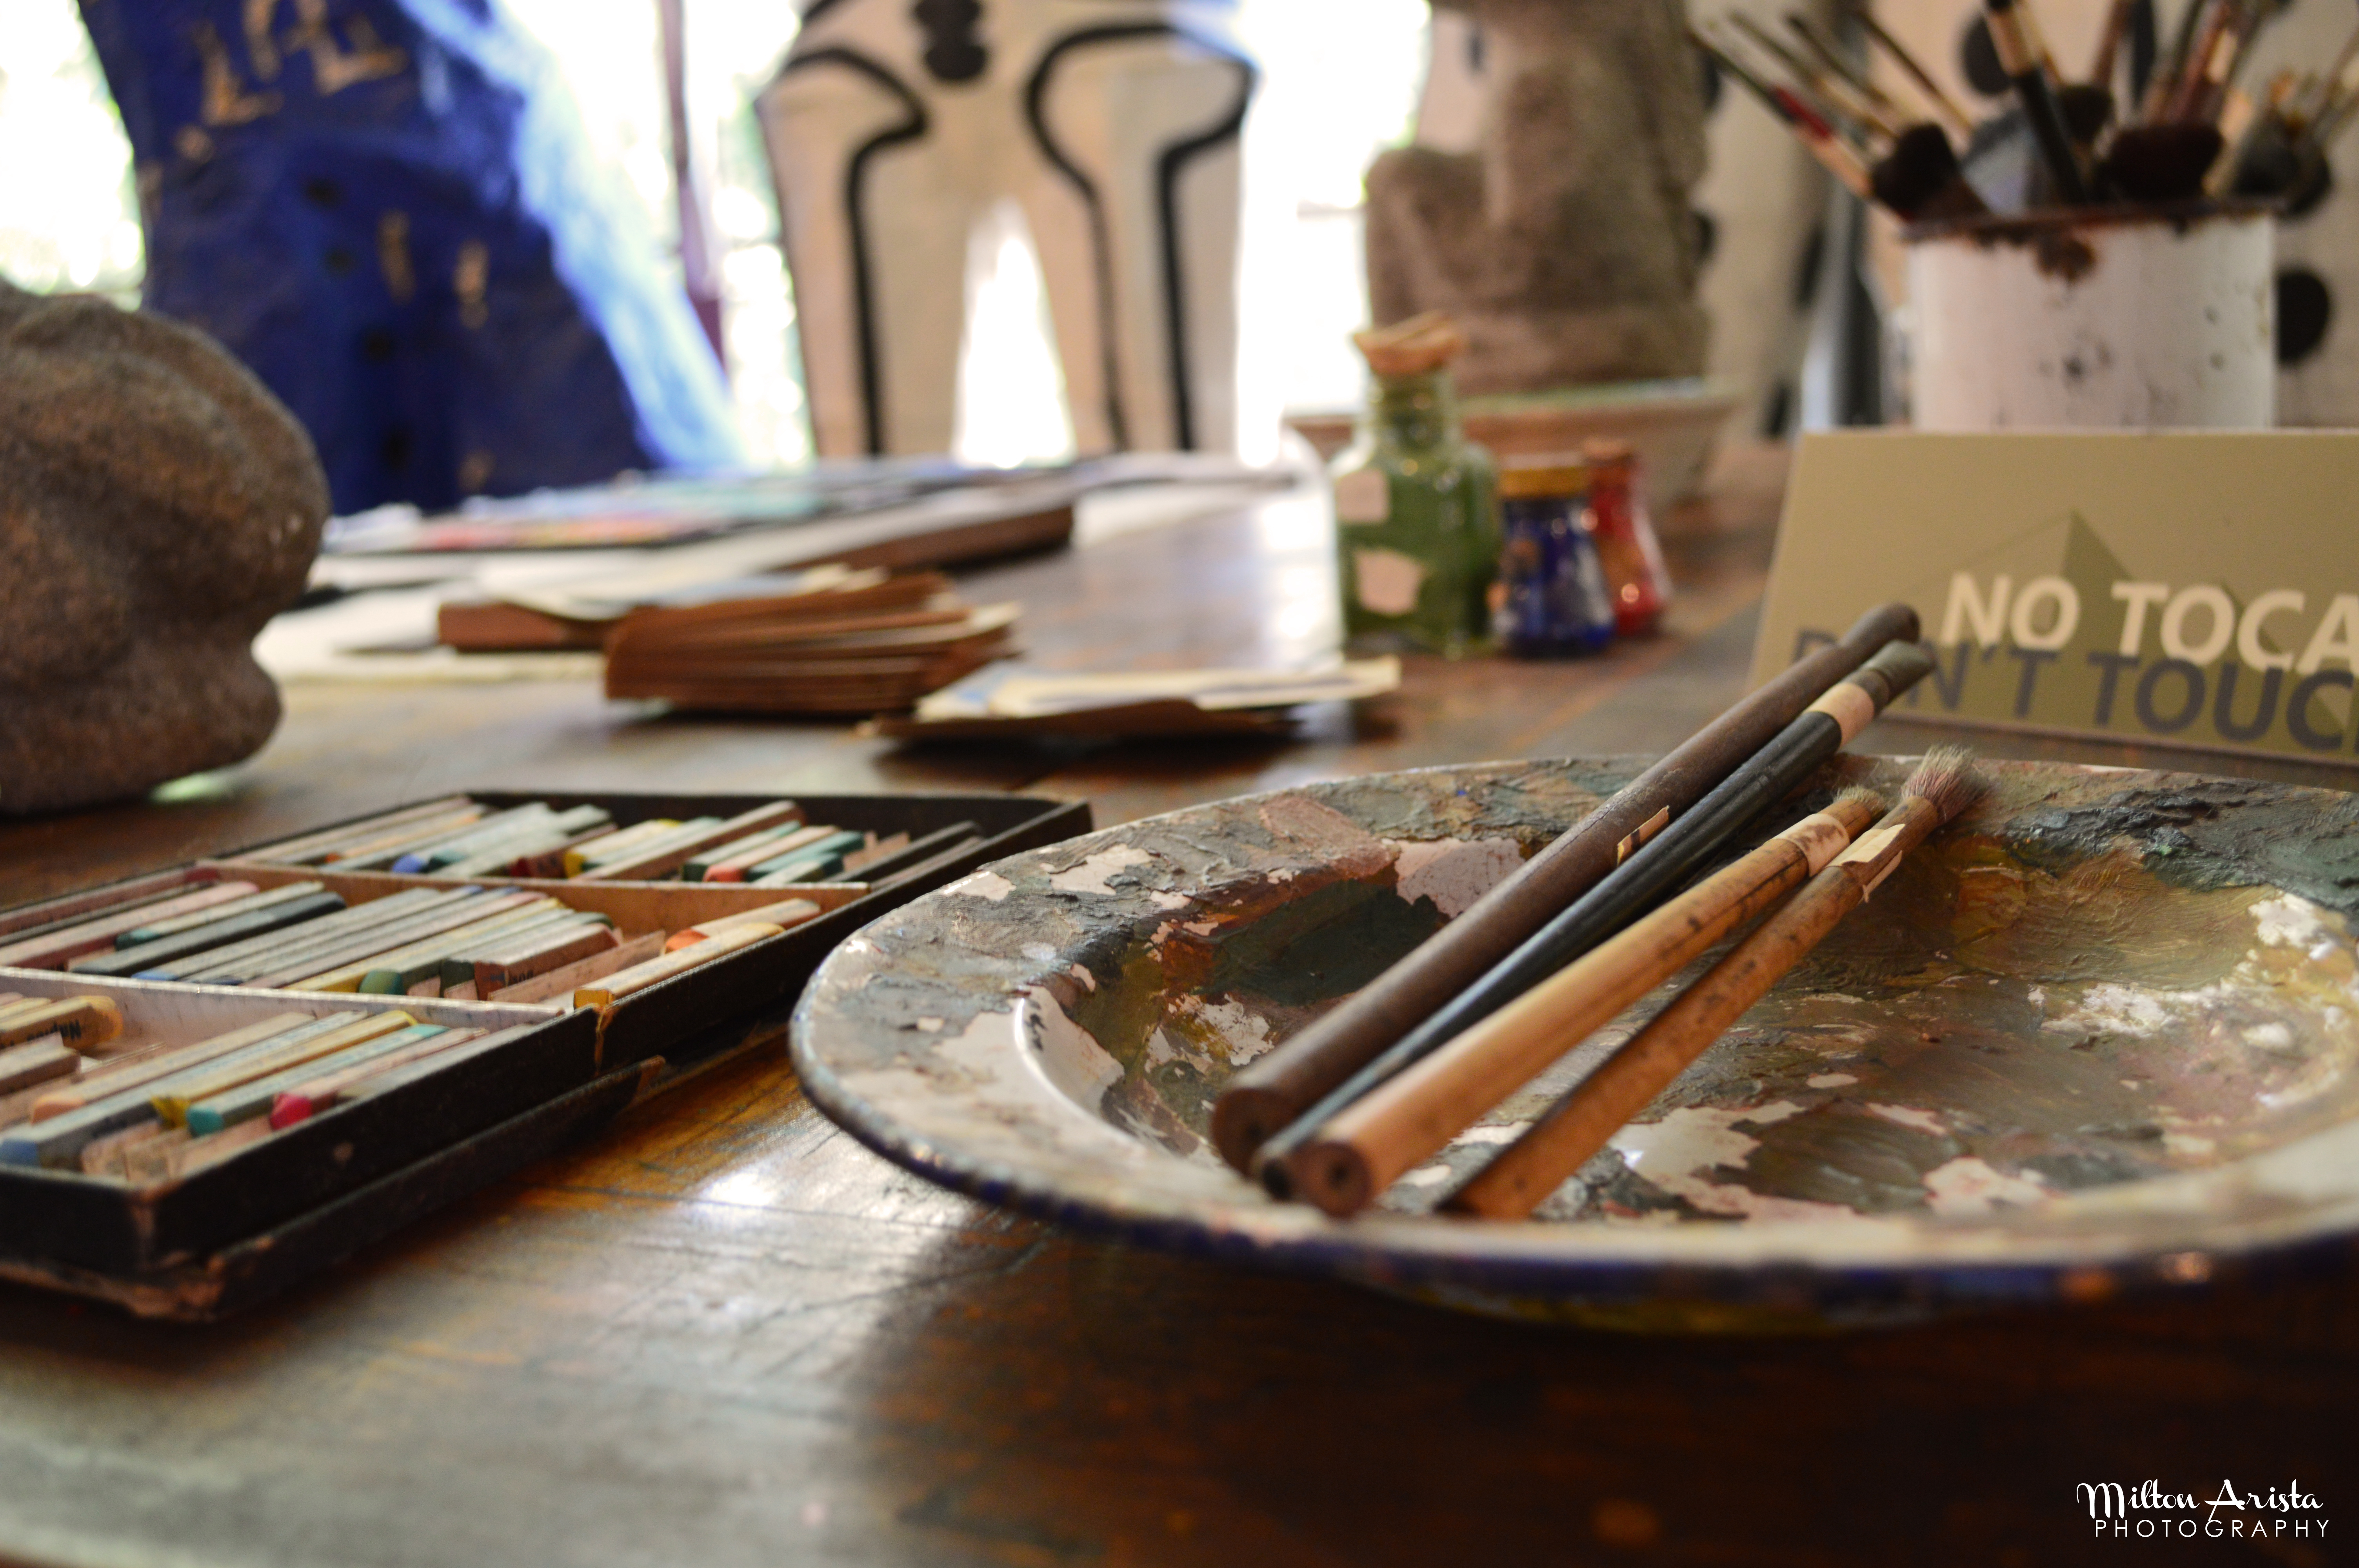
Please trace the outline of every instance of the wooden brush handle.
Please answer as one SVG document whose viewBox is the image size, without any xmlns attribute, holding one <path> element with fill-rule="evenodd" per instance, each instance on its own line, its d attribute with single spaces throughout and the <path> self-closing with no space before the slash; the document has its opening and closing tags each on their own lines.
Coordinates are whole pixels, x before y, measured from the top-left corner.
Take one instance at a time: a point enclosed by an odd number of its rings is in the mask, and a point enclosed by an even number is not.
<svg viewBox="0 0 2359 1568">
<path fill-rule="evenodd" d="M 1521 1218 L 1605 1144 L 1827 935 L 1940 820 L 1929 802 L 1911 796 L 1679 998 L 1442 1206 L 1448 1211 L 1497 1218 Z M 1864 849 L 1874 859 L 1851 859 Z"/>
<path fill-rule="evenodd" d="M 1243 1172 L 1260 1144 L 1462 991 L 1614 869 L 1632 835 L 1648 831 L 1658 816 L 1683 813 L 1737 769 L 1819 697 L 1891 641 L 1914 642 L 1919 628 L 1915 611 L 1894 602 L 1864 614 L 1838 643 L 1811 652 L 1720 716 L 1534 857 L 1407 957 L 1299 1034 L 1243 1069 L 1222 1089 L 1211 1117 L 1213 1140 L 1223 1158 Z"/>
<path fill-rule="evenodd" d="M 1293 1189 L 1333 1216 L 1357 1212 L 1392 1183 L 1628 1006 L 1726 935 L 1772 908 L 1844 848 L 1877 814 L 1872 797 L 1847 797 L 1764 843 L 1695 888 L 1667 903 L 1343 1111 L 1289 1159 Z"/>
</svg>

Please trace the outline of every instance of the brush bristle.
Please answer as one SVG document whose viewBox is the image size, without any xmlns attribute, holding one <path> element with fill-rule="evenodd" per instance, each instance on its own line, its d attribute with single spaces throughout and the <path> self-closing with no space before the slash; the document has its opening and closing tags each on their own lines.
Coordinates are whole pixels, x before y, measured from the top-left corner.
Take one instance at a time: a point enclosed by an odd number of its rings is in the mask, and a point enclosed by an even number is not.
<svg viewBox="0 0 2359 1568">
<path fill-rule="evenodd" d="M 1929 752 L 1905 787 L 1905 794 L 1925 799 L 1935 807 L 1940 820 L 1946 824 L 1968 808 L 1988 790 L 1988 780 L 1974 768 L 1974 755 L 1969 749 L 1962 747 L 1938 747 Z"/>
<path fill-rule="evenodd" d="M 1864 806 L 1879 815 L 1886 809 L 1888 804 L 1884 795 L 1865 786 L 1854 785 L 1846 787 L 1838 793 L 1831 806 L 1851 805 Z"/>
</svg>

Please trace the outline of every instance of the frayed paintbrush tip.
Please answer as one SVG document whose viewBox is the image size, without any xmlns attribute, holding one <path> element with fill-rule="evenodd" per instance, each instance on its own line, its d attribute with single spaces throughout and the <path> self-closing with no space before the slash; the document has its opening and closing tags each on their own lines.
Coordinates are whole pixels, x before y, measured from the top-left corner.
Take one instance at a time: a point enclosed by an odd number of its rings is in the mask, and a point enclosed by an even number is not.
<svg viewBox="0 0 2359 1568">
<path fill-rule="evenodd" d="M 1965 747 L 1937 747 L 1927 753 L 1905 787 L 1905 794 L 1925 799 L 1935 807 L 1940 822 L 1951 821 L 1978 800 L 1989 788 L 1989 780 L 1976 769 L 1974 753 Z"/>
<path fill-rule="evenodd" d="M 1877 791 L 1864 785 L 1852 785 L 1842 789 L 1834 797 L 1833 806 L 1849 806 L 1868 807 L 1880 814 L 1888 806 L 1885 796 Z"/>
</svg>

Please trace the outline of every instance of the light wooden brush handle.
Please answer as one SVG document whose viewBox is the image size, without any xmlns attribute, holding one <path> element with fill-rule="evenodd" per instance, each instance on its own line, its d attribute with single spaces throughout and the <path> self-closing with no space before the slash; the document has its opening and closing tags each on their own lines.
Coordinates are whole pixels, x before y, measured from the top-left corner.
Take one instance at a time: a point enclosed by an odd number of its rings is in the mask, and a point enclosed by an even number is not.
<svg viewBox="0 0 2359 1568">
<path fill-rule="evenodd" d="M 1876 817 L 1883 803 L 1869 794 L 1847 792 L 1825 811 L 1806 817 L 1662 906 L 1342 1111 L 1291 1158 L 1297 1191 L 1331 1214 L 1343 1216 L 1365 1206 L 1384 1189 L 1631 1004 L 1727 935 L 1776 905 L 1832 860 Z"/>
<path fill-rule="evenodd" d="M 1609 1141 L 1869 895 L 1875 886 L 1943 819 L 1937 806 L 1919 796 L 1910 795 L 1601 1065 L 1441 1206 L 1451 1212 L 1497 1218 L 1522 1218 Z"/>
</svg>

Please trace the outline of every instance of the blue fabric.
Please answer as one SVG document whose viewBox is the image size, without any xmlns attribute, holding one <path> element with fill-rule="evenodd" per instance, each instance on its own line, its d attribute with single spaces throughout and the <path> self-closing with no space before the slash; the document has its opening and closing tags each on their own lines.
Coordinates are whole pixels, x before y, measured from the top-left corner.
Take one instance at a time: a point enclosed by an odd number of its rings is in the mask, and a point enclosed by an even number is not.
<svg viewBox="0 0 2359 1568">
<path fill-rule="evenodd" d="M 80 0 L 136 154 L 148 252 L 144 304 L 206 330 L 246 362 L 296 414 L 317 442 L 339 513 L 398 500 L 441 508 L 473 492 L 498 494 L 604 480 L 625 469 L 725 466 L 740 460 L 724 380 L 683 296 L 660 276 L 635 225 L 592 168 L 566 92 L 544 54 L 485 0 Z"/>
</svg>

